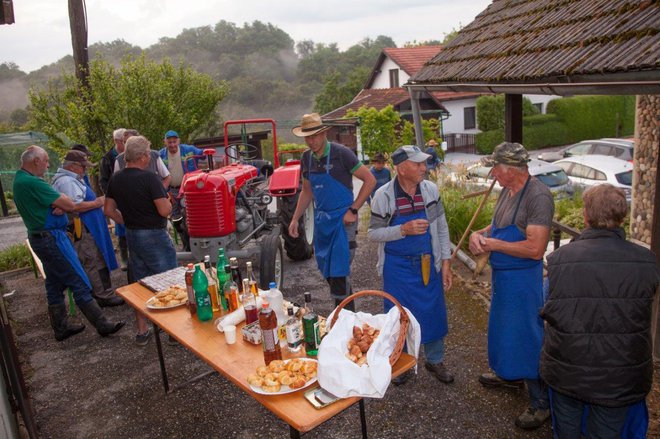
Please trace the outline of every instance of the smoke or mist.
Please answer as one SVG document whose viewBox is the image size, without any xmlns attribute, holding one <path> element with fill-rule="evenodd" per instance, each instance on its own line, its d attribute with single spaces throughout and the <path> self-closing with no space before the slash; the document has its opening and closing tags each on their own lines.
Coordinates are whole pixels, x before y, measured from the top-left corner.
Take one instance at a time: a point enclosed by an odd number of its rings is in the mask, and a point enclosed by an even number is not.
<svg viewBox="0 0 660 439">
<path fill-rule="evenodd" d="M 28 85 L 26 79 L 11 79 L 0 82 L 0 119 L 7 119 L 13 110 L 20 108 L 25 108 L 28 104 Z"/>
</svg>

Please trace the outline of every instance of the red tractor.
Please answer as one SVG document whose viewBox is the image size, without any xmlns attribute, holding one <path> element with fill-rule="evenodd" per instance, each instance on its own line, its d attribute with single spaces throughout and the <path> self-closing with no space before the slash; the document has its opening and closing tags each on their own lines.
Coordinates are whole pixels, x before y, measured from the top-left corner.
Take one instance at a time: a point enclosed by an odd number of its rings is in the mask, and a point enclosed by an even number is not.
<svg viewBox="0 0 660 439">
<path fill-rule="evenodd" d="M 210 255 L 214 262 L 219 248 L 224 248 L 227 256 L 245 259 L 258 255 L 260 279 L 259 284 L 262 289 L 267 288 L 269 282 L 274 281 L 281 287 L 283 280 L 283 260 L 282 237 L 287 255 L 293 260 L 308 260 L 313 254 L 313 206 L 308 210 L 299 221 L 300 233 L 298 238 L 291 238 L 288 233 L 288 227 L 296 206 L 301 187 L 301 169 L 299 160 L 290 160 L 280 166 L 277 145 L 277 137 L 275 121 L 271 119 L 230 120 L 224 124 L 225 147 L 223 157 L 214 157 L 216 151 L 212 149 L 203 151 L 208 157 L 209 169 L 186 174 L 180 190 L 183 194 L 192 258 L 201 261 L 204 255 Z M 273 153 L 274 163 L 260 159 L 261 151 L 256 146 L 245 143 L 230 145 L 228 141 L 228 129 L 230 125 L 262 124 L 270 123 L 272 127 Z"/>
</svg>

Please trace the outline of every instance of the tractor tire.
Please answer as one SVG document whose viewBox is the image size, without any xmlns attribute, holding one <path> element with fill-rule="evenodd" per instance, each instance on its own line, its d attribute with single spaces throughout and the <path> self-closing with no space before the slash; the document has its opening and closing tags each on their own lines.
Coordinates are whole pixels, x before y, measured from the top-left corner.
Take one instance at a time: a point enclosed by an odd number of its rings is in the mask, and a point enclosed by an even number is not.
<svg viewBox="0 0 660 439">
<path fill-rule="evenodd" d="M 313 224 L 313 208 L 309 208 L 299 220 L 299 235 L 296 239 L 289 235 L 288 228 L 296 208 L 300 192 L 293 196 L 283 197 L 278 198 L 279 210 L 279 221 L 281 225 L 282 232 L 282 236 L 284 240 L 284 248 L 288 257 L 292 260 L 299 261 L 310 259 L 313 254 L 313 225 L 311 230 L 306 230 L 305 224 Z M 307 215 L 312 215 L 311 219 Z M 312 238 L 308 237 L 309 234 Z"/>
<path fill-rule="evenodd" d="M 261 290 L 267 290 L 270 282 L 276 282 L 279 289 L 282 286 L 284 277 L 283 274 L 283 253 L 281 241 L 279 235 L 275 235 L 271 234 L 264 237 L 261 242 L 260 249 L 260 267 L 259 271 L 260 275 L 259 282 Z"/>
</svg>

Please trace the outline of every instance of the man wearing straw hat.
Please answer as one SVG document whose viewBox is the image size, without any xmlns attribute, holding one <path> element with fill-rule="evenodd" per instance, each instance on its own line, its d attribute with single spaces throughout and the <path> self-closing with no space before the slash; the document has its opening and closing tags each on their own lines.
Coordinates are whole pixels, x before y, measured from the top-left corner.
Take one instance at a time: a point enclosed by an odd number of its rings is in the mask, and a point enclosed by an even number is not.
<svg viewBox="0 0 660 439">
<path fill-rule="evenodd" d="M 486 387 L 521 387 L 526 382 L 531 402 L 530 407 L 515 420 L 519 428 L 532 429 L 540 427 L 550 416 L 546 385 L 539 379 L 539 361 L 543 337 L 543 323 L 538 313 L 543 304 L 543 256 L 547 246 L 554 209 L 554 201 L 548 187 L 528 173 L 529 155 L 521 144 L 505 142 L 495 147 L 493 154 L 484 159 L 485 164 L 493 166 L 492 175 L 503 188 L 496 205 L 492 223 L 486 227 L 471 234 L 469 240 L 470 251 L 476 255 L 489 252 L 492 271 L 492 298 L 489 318 L 488 337 L 488 352 L 489 364 L 494 373 L 481 374 L 479 381 Z"/>
<path fill-rule="evenodd" d="M 448 228 L 443 205 L 439 197 L 437 185 L 425 179 L 426 161 L 429 157 L 416 146 L 407 145 L 398 148 L 390 157 L 397 170 L 396 178 L 377 190 L 371 205 L 372 213 L 368 235 L 370 239 L 379 243 L 377 269 L 383 280 L 383 289 L 411 311 L 420 324 L 422 340 L 426 359 L 425 368 L 440 381 L 446 384 L 453 382 L 455 377 L 444 366 L 444 338 L 448 332 L 447 316 L 444 294 L 452 285 L 452 274 L 450 265 L 451 253 Z M 397 385 L 406 381 L 410 374 L 406 374 L 392 381 Z M 394 305 L 386 299 L 385 310 L 389 310 Z"/>
<path fill-rule="evenodd" d="M 314 247 L 318 268 L 330 286 L 330 292 L 337 304 L 352 292 L 349 279 L 351 262 L 357 246 L 356 242 L 358 211 L 370 195 L 376 183 L 375 178 L 350 149 L 342 145 L 328 141 L 326 135 L 328 127 L 324 125 L 318 112 L 303 115 L 301 125 L 292 129 L 293 134 L 304 139 L 309 149 L 304 152 L 301 159 L 303 179 L 302 189 L 289 228 L 289 235 L 295 238 L 299 233 L 299 221 L 312 200 L 315 204 L 314 233 Z M 353 197 L 353 176 L 364 182 L 356 198 Z"/>
</svg>

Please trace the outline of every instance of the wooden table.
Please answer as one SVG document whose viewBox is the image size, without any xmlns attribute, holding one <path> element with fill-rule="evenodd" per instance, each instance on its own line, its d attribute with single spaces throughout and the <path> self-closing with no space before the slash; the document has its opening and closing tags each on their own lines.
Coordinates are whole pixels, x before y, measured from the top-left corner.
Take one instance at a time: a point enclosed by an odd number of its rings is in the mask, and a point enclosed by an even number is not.
<svg viewBox="0 0 660 439">
<path fill-rule="evenodd" d="M 137 282 L 118 289 L 117 293 L 130 305 L 154 324 L 157 348 L 165 391 L 169 393 L 169 386 L 158 329 L 161 328 L 217 371 L 255 399 L 290 426 L 291 437 L 299 437 L 301 433 L 308 432 L 352 405 L 359 403 L 363 437 L 366 437 L 366 423 L 363 398 L 354 397 L 342 399 L 322 409 L 316 409 L 302 396 L 308 388 L 284 395 L 263 395 L 253 392 L 246 381 L 248 371 L 254 371 L 256 367 L 264 364 L 261 346 L 256 346 L 244 341 L 241 336 L 240 329 L 243 324 L 237 326 L 237 342 L 232 345 L 225 344 L 224 335 L 218 332 L 214 326 L 213 321 L 201 322 L 196 318 L 192 318 L 186 306 L 168 310 L 151 310 L 146 307 L 146 301 L 155 294 Z M 416 359 L 404 352 L 393 367 L 392 378 L 397 376 L 415 366 Z M 291 353 L 283 348 L 283 358 L 293 358 Z M 305 356 L 303 349 L 300 355 L 295 356 Z"/>
</svg>

